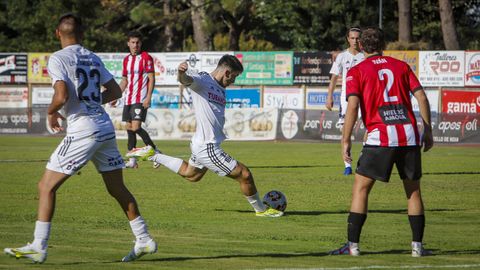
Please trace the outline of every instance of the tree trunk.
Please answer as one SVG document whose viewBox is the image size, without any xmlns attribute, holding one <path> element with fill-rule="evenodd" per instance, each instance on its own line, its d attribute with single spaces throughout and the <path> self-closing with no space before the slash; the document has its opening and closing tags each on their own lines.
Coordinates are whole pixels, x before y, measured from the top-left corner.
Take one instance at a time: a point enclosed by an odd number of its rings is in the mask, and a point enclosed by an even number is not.
<svg viewBox="0 0 480 270">
<path fill-rule="evenodd" d="M 398 5 L 399 27 L 399 33 L 398 40 L 410 43 L 412 42 L 412 27 L 411 6 L 411 0 L 398 0 Z"/>
<path fill-rule="evenodd" d="M 192 22 L 193 26 L 194 39 L 196 44 L 199 51 L 209 51 L 213 50 L 213 44 L 211 34 L 209 33 L 204 25 L 207 19 L 205 11 L 205 0 L 192 0 L 191 13 Z"/>
<path fill-rule="evenodd" d="M 165 27 L 164 33 L 166 41 L 165 44 L 165 50 L 166 52 L 170 52 L 174 51 L 175 44 L 174 41 L 174 35 L 172 25 L 172 20 L 170 20 L 171 16 L 171 4 L 170 0 L 165 0 L 163 7 L 164 13 L 164 17 L 168 19 L 167 20 Z"/>
<path fill-rule="evenodd" d="M 240 31 L 239 31 L 237 26 L 235 25 L 231 27 L 230 26 L 229 33 L 229 46 L 228 44 L 229 50 L 236 51 L 240 50 L 239 43 L 240 35 Z"/>
<path fill-rule="evenodd" d="M 441 21 L 441 26 L 443 35 L 444 45 L 447 50 L 459 50 L 460 48 L 457 35 L 451 2 L 450 0 L 439 0 L 439 10 Z"/>
</svg>

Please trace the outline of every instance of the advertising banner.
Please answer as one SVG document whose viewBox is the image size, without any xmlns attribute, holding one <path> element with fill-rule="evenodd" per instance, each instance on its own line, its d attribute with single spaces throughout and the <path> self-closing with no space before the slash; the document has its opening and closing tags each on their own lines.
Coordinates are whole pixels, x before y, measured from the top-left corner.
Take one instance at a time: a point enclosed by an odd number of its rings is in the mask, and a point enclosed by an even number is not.
<svg viewBox="0 0 480 270">
<path fill-rule="evenodd" d="M 260 108 L 260 89 L 256 88 L 243 88 L 241 89 L 227 89 L 226 94 L 226 108 Z"/>
<path fill-rule="evenodd" d="M 155 87 L 152 94 L 151 104 L 151 108 L 161 108 L 178 109 L 180 104 L 180 89 L 177 87 Z"/>
<path fill-rule="evenodd" d="M 27 84 L 27 53 L 0 53 L 0 84 Z"/>
<path fill-rule="evenodd" d="M 118 83 L 120 82 L 122 78 L 123 66 L 123 59 L 128 55 L 128 51 L 124 53 L 98 53 L 96 54 L 100 57 L 104 64 L 107 70 L 113 75 L 115 79 Z"/>
<path fill-rule="evenodd" d="M 239 76 L 237 77 L 236 82 L 237 85 L 292 85 L 293 81 L 293 52 L 235 52 L 235 56 L 242 62 L 245 71 Z"/>
<path fill-rule="evenodd" d="M 430 89 L 425 89 L 425 93 L 429 102 L 430 106 L 430 109 L 432 113 L 438 113 L 439 103 L 439 98 L 440 92 L 438 89 L 434 89 L 428 90 Z M 411 96 L 412 108 L 414 112 L 419 112 L 419 106 L 416 98 L 412 95 Z"/>
<path fill-rule="evenodd" d="M 27 134 L 46 135 L 50 135 L 55 133 L 47 126 L 47 108 L 19 109 L 21 108 L 0 108 L 0 134 Z M 62 135 L 66 133 L 63 131 L 55 134 Z"/>
<path fill-rule="evenodd" d="M 433 130 L 434 142 L 443 143 L 480 143 L 480 131 L 478 125 L 480 118 L 480 114 L 469 114 L 459 113 L 451 114 L 443 113 L 439 115 L 438 124 L 436 125 L 432 125 Z"/>
<path fill-rule="evenodd" d="M 177 73 L 178 65 L 186 60 L 189 66 L 188 73 L 191 74 L 195 74 L 201 71 L 201 65 L 200 54 L 195 52 L 185 52 L 181 53 L 150 53 L 154 59 L 155 73 L 155 85 L 178 85 L 177 77 Z"/>
<path fill-rule="evenodd" d="M 383 55 L 392 57 L 405 62 L 408 64 L 417 77 L 418 77 L 419 73 L 419 51 L 410 51 L 390 50 L 385 50 L 387 51 L 383 51 Z"/>
<path fill-rule="evenodd" d="M 49 57 L 52 53 L 28 53 L 28 82 L 31 83 L 47 83 L 45 84 L 51 83 L 51 79 L 48 73 L 47 65 Z"/>
<path fill-rule="evenodd" d="M 477 91 L 466 91 L 462 90 L 442 89 L 442 112 L 450 114 L 457 113 L 476 114 L 480 112 L 480 89 L 477 89 Z"/>
<path fill-rule="evenodd" d="M 216 68 L 221 57 L 226 54 L 232 55 L 235 53 L 232 51 L 219 51 L 217 52 L 199 52 L 201 61 L 200 70 L 206 72 L 210 73 L 211 72 Z"/>
<path fill-rule="evenodd" d="M 464 81 L 465 55 L 464 51 L 419 51 L 419 79 L 423 87 L 424 86 L 457 86 L 461 87 L 464 86 Z"/>
<path fill-rule="evenodd" d="M 319 110 L 280 110 L 279 117 L 279 122 L 277 130 L 277 139 L 291 140 L 331 140 L 338 141 L 342 139 L 341 130 L 342 126 L 338 122 L 338 113 L 336 112 Z M 359 120 L 355 124 L 352 135 L 354 141 L 363 141 L 365 130 L 363 123 Z"/>
<path fill-rule="evenodd" d="M 51 87 L 35 86 L 36 87 L 32 87 L 32 93 L 31 91 L 32 99 L 32 107 L 48 107 L 52 100 L 53 95 L 55 90 Z"/>
<path fill-rule="evenodd" d="M 332 57 L 332 53 L 323 51 L 318 51 L 314 52 L 294 52 L 293 61 L 293 76 L 294 74 L 293 84 L 320 85 L 328 85 L 330 81 L 330 76 L 329 72 L 331 68 L 333 62 Z"/>
<path fill-rule="evenodd" d="M 465 86 L 480 86 L 480 51 L 466 51 L 465 54 Z"/>
<path fill-rule="evenodd" d="M 304 107 L 304 93 L 303 88 L 281 88 L 265 87 L 263 93 L 263 106 L 264 108 L 303 109 Z"/>
<path fill-rule="evenodd" d="M 4 87 L 0 88 L 0 108 L 27 108 L 28 106 L 28 89 L 25 85 L 24 87 Z"/>
<path fill-rule="evenodd" d="M 226 119 L 224 132 L 230 140 L 273 140 L 276 134 L 277 112 L 274 108 L 267 110 L 256 108 L 228 109 L 225 114 Z M 197 124 L 195 118 L 194 111 L 190 110 L 149 109 L 145 123 L 141 125 L 149 134 L 154 140 L 187 140 L 192 137 L 196 129 Z M 113 122 L 116 132 L 118 138 L 127 138 L 125 123 L 121 121 L 122 110 L 118 108 L 106 108 Z"/>
<path fill-rule="evenodd" d="M 306 91 L 306 109 L 317 109 L 326 110 L 325 106 L 328 93 L 328 88 L 312 88 L 308 87 Z M 340 105 L 340 98 L 341 94 L 340 89 L 335 89 L 338 91 L 334 91 L 333 96 L 334 105 L 333 110 L 337 110 L 338 112 Z"/>
</svg>

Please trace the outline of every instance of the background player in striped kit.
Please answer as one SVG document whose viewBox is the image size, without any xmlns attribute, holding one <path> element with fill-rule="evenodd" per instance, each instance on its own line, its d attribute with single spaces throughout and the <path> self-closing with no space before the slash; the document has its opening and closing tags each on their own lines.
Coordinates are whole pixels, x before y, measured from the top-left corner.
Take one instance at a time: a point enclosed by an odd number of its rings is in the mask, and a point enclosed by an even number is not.
<svg viewBox="0 0 480 270">
<path fill-rule="evenodd" d="M 368 197 L 376 179 L 388 183 L 394 163 L 402 180 L 408 202 L 408 217 L 412 232 L 412 257 L 419 257 L 430 254 L 423 247 L 422 243 L 425 224 L 424 208 L 420 190 L 420 179 L 422 175 L 421 160 L 421 147 L 424 146 L 424 151 L 428 151 L 433 145 L 433 140 L 431 127 L 430 106 L 424 91 L 417 78 L 407 63 L 390 57 L 385 57 L 381 55 L 385 45 L 383 31 L 376 27 L 370 27 L 362 32 L 360 44 L 366 55 L 366 60 L 349 70 L 346 80 L 348 104 L 343 133 L 343 156 L 345 161 L 351 161 L 351 134 L 358 115 L 358 108 L 360 107 L 363 121 L 367 130 L 367 138 L 358 161 L 352 193 L 352 199 L 350 211 L 348 218 L 348 243 L 341 248 L 330 253 L 334 255 L 347 254 L 355 256 L 360 255 L 359 244 L 361 230 L 366 219 L 368 206 Z M 411 94 L 417 99 L 424 128 L 424 135 L 420 135 L 414 113 L 412 109 Z"/>
<path fill-rule="evenodd" d="M 327 95 L 326 108 L 331 111 L 333 107 L 333 93 L 335 89 L 338 77 L 342 75 L 342 83 L 339 113 L 339 119 L 338 123 L 343 126 L 347 105 L 346 94 L 346 82 L 345 80 L 348 70 L 359 63 L 365 58 L 359 47 L 359 41 L 361 30 L 357 27 L 353 27 L 348 30 L 346 37 L 346 40 L 349 45 L 348 48 L 337 55 L 330 71 L 331 77 Z M 345 168 L 343 174 L 348 175 L 352 174 L 351 162 L 344 161 Z"/>
<path fill-rule="evenodd" d="M 141 137 L 147 148 L 151 147 L 154 150 L 158 152 L 154 143 L 146 130 L 141 127 L 142 122 L 145 122 L 147 111 L 151 104 L 151 99 L 155 83 L 153 58 L 146 52 L 141 50 L 142 42 L 142 37 L 139 32 L 133 31 L 128 34 L 128 40 L 127 44 L 131 53 L 124 58 L 123 63 L 122 81 L 120 83 L 121 90 L 126 91 L 124 94 L 124 106 L 122 120 L 126 122 L 127 133 L 128 137 L 128 150 L 131 151 L 136 148 L 137 139 L 136 137 L 137 133 Z M 129 157 L 129 161 L 125 164 L 127 168 L 138 168 L 136 157 Z M 160 164 L 154 162 L 153 167 L 157 168 Z"/>
</svg>

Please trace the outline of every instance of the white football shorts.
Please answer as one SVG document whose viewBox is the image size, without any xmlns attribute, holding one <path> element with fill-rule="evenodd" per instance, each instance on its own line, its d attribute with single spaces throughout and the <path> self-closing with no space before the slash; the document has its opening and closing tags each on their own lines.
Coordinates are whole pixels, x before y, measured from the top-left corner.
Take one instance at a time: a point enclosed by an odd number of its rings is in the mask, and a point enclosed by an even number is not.
<svg viewBox="0 0 480 270">
<path fill-rule="evenodd" d="M 84 166 L 90 159 L 94 164 L 98 172 L 106 172 L 124 168 L 124 161 L 118 149 L 115 137 L 115 132 L 105 132 L 97 131 L 93 132 L 78 132 L 67 135 L 52 154 L 46 166 L 47 169 L 69 175 L 73 175 Z"/>
<path fill-rule="evenodd" d="M 340 100 L 339 117 L 338 123 L 343 125 L 344 123 L 346 113 L 347 109 L 348 103 L 346 100 L 346 95 L 345 91 L 342 91 L 341 93 Z"/>
<path fill-rule="evenodd" d="M 230 174 L 237 165 L 237 161 L 229 155 L 221 148 L 219 144 L 210 143 L 201 145 L 195 145 L 191 143 L 190 146 L 192 152 L 191 156 L 189 160 L 189 164 L 197 168 L 202 169 L 205 167 L 214 172 L 220 176 L 225 176 Z"/>
</svg>

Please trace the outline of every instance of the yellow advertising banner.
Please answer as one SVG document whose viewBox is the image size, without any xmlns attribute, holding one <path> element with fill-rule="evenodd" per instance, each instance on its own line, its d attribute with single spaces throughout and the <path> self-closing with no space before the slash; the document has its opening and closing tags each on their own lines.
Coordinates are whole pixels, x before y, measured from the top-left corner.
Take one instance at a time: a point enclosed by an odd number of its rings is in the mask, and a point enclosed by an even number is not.
<svg viewBox="0 0 480 270">
<path fill-rule="evenodd" d="M 28 83 L 50 83 L 51 81 L 48 73 L 47 66 L 49 57 L 52 53 L 28 53 Z"/>
<path fill-rule="evenodd" d="M 419 66 L 419 52 L 417 51 L 410 51 L 404 50 L 406 51 L 396 50 L 387 50 L 383 52 L 384 57 L 385 56 L 389 56 L 403 61 L 409 64 L 409 65 L 416 75 L 418 78 Z"/>
</svg>

